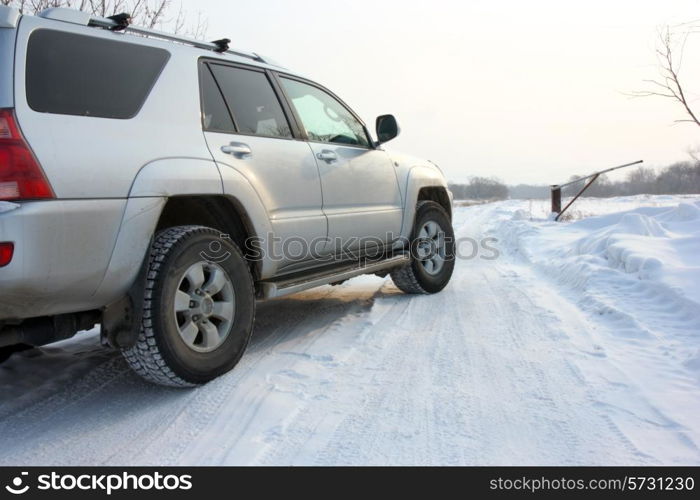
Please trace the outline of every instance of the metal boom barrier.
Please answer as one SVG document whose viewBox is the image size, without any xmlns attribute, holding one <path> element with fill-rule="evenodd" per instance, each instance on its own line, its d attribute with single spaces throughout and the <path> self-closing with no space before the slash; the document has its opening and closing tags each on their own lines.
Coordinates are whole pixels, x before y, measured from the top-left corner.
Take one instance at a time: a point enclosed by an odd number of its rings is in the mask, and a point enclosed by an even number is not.
<svg viewBox="0 0 700 500">
<path fill-rule="evenodd" d="M 564 212 L 598 179 L 600 175 L 623 168 L 643 163 L 643 160 L 633 162 L 621 165 L 595 172 L 587 176 L 562 184 L 556 184 L 551 186 L 551 202 L 552 212 L 557 214 L 554 221 L 559 221 Z M 562 210 L 562 188 L 584 181 L 588 181 L 584 186 Z"/>
</svg>

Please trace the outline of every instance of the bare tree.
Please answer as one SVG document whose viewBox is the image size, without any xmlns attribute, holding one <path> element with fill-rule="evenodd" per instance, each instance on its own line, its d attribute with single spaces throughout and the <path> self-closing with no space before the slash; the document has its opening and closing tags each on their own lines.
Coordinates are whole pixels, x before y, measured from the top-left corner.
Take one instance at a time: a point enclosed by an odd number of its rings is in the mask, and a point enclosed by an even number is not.
<svg viewBox="0 0 700 500">
<path fill-rule="evenodd" d="M 179 34 L 184 34 L 194 38 L 201 39 L 206 37 L 208 29 L 208 21 L 200 10 L 193 16 L 184 11 L 181 3 L 176 15 L 173 19 L 166 21 L 167 25 L 171 26 L 173 32 Z"/>
<path fill-rule="evenodd" d="M 199 38 L 206 36 L 207 24 L 200 11 L 194 20 L 190 21 L 181 4 L 173 16 L 173 0 L 0 0 L 0 5 L 8 5 L 18 8 L 22 13 L 35 14 L 47 8 L 60 7 L 72 8 L 88 12 L 94 15 L 105 17 L 121 13 L 126 13 L 130 14 L 134 24 L 151 28 L 158 28 Z"/>
<path fill-rule="evenodd" d="M 682 105 L 687 116 L 686 119 L 674 120 L 678 123 L 685 122 L 693 123 L 700 126 L 697 112 L 691 108 L 687 91 L 681 81 L 680 74 L 685 46 L 690 35 L 700 31 L 700 20 L 677 26 L 674 30 L 667 26 L 659 31 L 659 46 L 656 50 L 660 68 L 660 75 L 658 79 L 644 80 L 652 87 L 648 90 L 630 93 L 635 97 L 657 96 L 671 99 Z"/>
</svg>

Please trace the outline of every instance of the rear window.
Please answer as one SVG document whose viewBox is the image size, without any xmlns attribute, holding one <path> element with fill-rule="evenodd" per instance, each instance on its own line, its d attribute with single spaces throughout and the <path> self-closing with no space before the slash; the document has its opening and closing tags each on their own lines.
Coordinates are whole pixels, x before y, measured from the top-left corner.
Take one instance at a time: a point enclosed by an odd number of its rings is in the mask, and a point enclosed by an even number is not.
<svg viewBox="0 0 700 500">
<path fill-rule="evenodd" d="M 170 54 L 164 49 L 50 30 L 37 30 L 29 38 L 26 71 L 26 93 L 29 106 L 35 111 L 59 114 L 121 119 L 132 118 L 138 113 L 168 60 Z"/>
</svg>

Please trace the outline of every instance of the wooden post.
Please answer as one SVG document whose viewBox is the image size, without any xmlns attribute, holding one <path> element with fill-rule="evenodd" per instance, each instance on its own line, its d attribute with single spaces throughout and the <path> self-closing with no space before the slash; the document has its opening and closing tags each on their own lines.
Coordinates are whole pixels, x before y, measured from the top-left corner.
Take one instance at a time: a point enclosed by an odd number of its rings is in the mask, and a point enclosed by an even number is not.
<svg viewBox="0 0 700 500">
<path fill-rule="evenodd" d="M 561 188 L 557 185 L 551 185 L 551 212 L 558 214 L 561 212 Z"/>
</svg>

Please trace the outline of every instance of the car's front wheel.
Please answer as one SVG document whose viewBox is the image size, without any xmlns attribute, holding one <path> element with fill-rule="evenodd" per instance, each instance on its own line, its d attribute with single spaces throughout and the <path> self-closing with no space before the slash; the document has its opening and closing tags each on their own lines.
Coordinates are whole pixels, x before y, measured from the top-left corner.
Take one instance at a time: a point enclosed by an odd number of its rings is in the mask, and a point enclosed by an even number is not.
<svg viewBox="0 0 700 500">
<path fill-rule="evenodd" d="M 453 228 L 449 216 L 443 207 L 434 201 L 420 201 L 417 206 L 415 220 L 410 242 L 411 262 L 405 266 L 392 271 L 391 276 L 396 286 L 405 293 L 416 294 L 430 294 L 439 292 L 447 285 L 451 278 L 455 263 L 455 244 Z"/>
<path fill-rule="evenodd" d="M 157 235 L 151 249 L 143 307 L 143 319 L 137 342 L 134 346 L 122 351 L 129 365 L 140 375 L 151 382 L 172 386 L 192 386 L 205 383 L 232 369 L 242 356 L 252 333 L 255 310 L 253 280 L 247 263 L 237 246 L 214 229 L 198 226 L 180 226 L 164 230 Z"/>
</svg>

